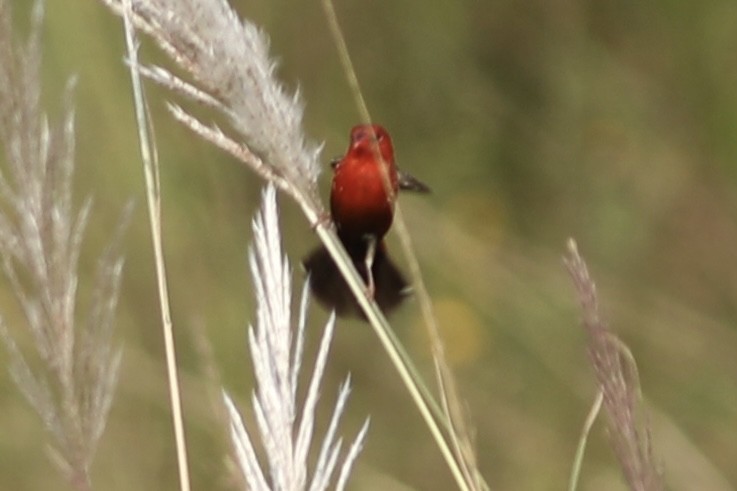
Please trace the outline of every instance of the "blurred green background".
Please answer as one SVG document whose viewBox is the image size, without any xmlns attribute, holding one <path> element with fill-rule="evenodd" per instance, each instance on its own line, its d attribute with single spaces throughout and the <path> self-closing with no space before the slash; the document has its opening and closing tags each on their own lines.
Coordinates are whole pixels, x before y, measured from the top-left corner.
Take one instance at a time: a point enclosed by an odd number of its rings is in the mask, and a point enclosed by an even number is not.
<svg viewBox="0 0 737 491">
<path fill-rule="evenodd" d="M 399 164 L 434 188 L 432 196 L 403 196 L 402 207 L 477 436 L 480 468 L 494 490 L 564 490 L 581 427 L 595 393 L 575 296 L 561 261 L 567 237 L 575 237 L 597 283 L 605 317 L 637 357 L 655 445 L 670 490 L 719 490 L 737 487 L 737 219 L 737 8 L 736 1 L 470 1 L 346 0 L 335 5 L 371 114 L 392 133 Z M 44 34 L 44 80 L 48 112 L 58 114 L 59 96 L 68 75 L 78 74 L 76 200 L 92 194 L 95 203 L 82 260 L 83 285 L 128 198 L 138 203 L 124 245 L 127 260 L 116 334 L 125 351 L 118 393 L 91 474 L 97 490 L 175 489 L 177 480 L 153 262 L 120 21 L 97 2 L 48 0 Z M 162 164 L 164 231 L 194 489 L 232 489 L 226 465 L 224 430 L 213 402 L 219 390 L 207 368 L 213 366 L 245 412 L 253 385 L 244 329 L 255 317 L 246 253 L 262 184 L 253 174 L 174 123 L 163 108 L 170 95 L 149 86 Z M 321 400 L 326 420 L 340 380 L 350 371 L 354 385 L 342 433 L 352 436 L 368 414 L 372 421 L 367 443 L 352 478 L 351 489 L 454 489 L 449 473 L 371 330 L 360 322 L 340 320 Z M 313 139 L 325 142 L 323 162 L 345 150 L 349 128 L 359 120 L 318 1 L 257 0 L 232 2 L 239 12 L 262 26 L 270 35 L 281 78 L 290 88 L 300 87 L 306 101 L 306 131 Z M 67 489 L 45 454 L 46 434 L 4 369 L 0 373 L 0 490 Z M 625 490 L 601 421 L 594 428 L 580 481 L 583 490 Z M 317 241 L 294 205 L 282 198 L 282 222 L 287 250 L 294 265 Z M 391 318 L 428 377 L 433 373 L 415 301 Z M 4 281 L 0 293 L 3 314 L 12 332 L 29 342 Z M 308 339 L 313 348 L 328 314 L 313 305 Z M 26 33 L 30 0 L 12 0 L 17 27 Z M 145 41 L 143 58 L 161 62 L 163 57 Z M 327 164 L 320 187 L 327 197 Z M 389 247 L 402 257 L 393 237 Z"/>
</svg>

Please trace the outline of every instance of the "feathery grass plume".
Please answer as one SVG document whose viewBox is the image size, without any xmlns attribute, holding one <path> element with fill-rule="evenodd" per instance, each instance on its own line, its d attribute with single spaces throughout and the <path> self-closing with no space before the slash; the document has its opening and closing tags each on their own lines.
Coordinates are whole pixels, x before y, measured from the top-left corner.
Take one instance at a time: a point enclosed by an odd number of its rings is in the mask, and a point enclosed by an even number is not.
<svg viewBox="0 0 737 491">
<path fill-rule="evenodd" d="M 43 368 L 34 373 L 28 360 L 31 355 L 21 352 L 5 323 L 0 323 L 0 333 L 8 350 L 13 378 L 52 436 L 54 456 L 72 485 L 81 490 L 91 489 L 88 471 L 106 422 L 116 383 L 121 353 L 112 343 L 113 320 L 119 292 L 123 263 L 117 248 L 122 224 L 111 244 L 100 258 L 85 323 L 76 319 L 77 269 L 82 239 L 92 202 L 88 198 L 80 208 L 74 207 L 72 195 L 75 131 L 71 81 L 63 95 L 64 111 L 59 121 L 50 125 L 40 106 L 40 34 L 43 15 L 43 1 L 37 1 L 33 7 L 30 34 L 25 45 L 17 45 L 13 39 L 11 13 L 7 0 L 0 0 L 0 140 L 4 146 L 5 165 L 0 174 L 0 264 L 18 300 L 34 342 L 35 350 Z"/>
<path fill-rule="evenodd" d="M 574 240 L 570 238 L 567 245 L 568 255 L 564 260 L 577 292 L 582 311 L 582 324 L 587 334 L 587 350 L 603 400 L 603 405 L 607 418 L 607 427 L 612 448 L 617 458 L 626 481 L 630 489 L 638 491 L 657 491 L 663 489 L 662 479 L 653 454 L 650 429 L 645 418 L 636 364 L 634 358 L 629 350 L 615 335 L 600 318 L 596 287 L 589 274 L 586 264 L 579 254 Z"/>
<path fill-rule="evenodd" d="M 195 78 L 199 86 L 193 86 L 160 66 L 141 67 L 141 73 L 174 92 L 214 108 L 224 115 L 246 143 L 248 147 L 227 136 L 216 127 L 204 125 L 179 107 L 170 104 L 174 116 L 199 134 L 247 163 L 262 175 L 292 194 L 315 205 L 320 202 L 316 197 L 316 181 L 320 171 L 319 159 L 320 147 L 307 141 L 302 130 L 303 106 L 299 92 L 289 95 L 275 77 L 276 64 L 268 56 L 268 36 L 248 20 L 241 21 L 225 0 L 131 0 L 132 22 L 138 29 L 149 34 L 170 57 Z M 121 16 L 126 5 L 124 0 L 101 0 Z"/>
<path fill-rule="evenodd" d="M 251 490 L 304 490 L 317 491 L 327 489 L 333 477 L 340 458 L 342 439 L 337 437 L 337 427 L 349 393 L 349 377 L 341 386 L 328 429 L 321 443 L 316 465 L 310 477 L 307 467 L 307 460 L 312 441 L 319 390 L 333 332 L 335 317 L 331 317 L 325 328 L 305 398 L 300 409 L 297 400 L 298 375 L 302 367 L 304 338 L 308 300 L 308 287 L 303 290 L 296 330 L 293 331 L 291 319 L 291 272 L 288 261 L 282 254 L 281 239 L 279 230 L 275 188 L 269 185 L 264 192 L 262 210 L 253 221 L 254 245 L 249 252 L 249 262 L 255 286 L 258 309 L 255 327 L 249 327 L 248 336 L 258 388 L 252 396 L 252 402 L 267 462 L 268 476 L 257 458 L 253 443 L 230 397 L 223 393 L 230 420 L 231 437 L 242 473 Z M 368 419 L 342 460 L 335 489 L 344 489 L 352 465 L 361 449 L 368 427 Z"/>
</svg>

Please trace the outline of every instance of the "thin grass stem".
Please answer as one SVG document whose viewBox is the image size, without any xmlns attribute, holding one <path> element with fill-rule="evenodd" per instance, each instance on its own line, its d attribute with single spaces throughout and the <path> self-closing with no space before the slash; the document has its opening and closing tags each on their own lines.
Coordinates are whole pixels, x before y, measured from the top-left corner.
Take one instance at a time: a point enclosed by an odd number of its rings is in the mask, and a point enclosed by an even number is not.
<svg viewBox="0 0 737 491">
<path fill-rule="evenodd" d="M 145 175 L 147 200 L 155 260 L 157 281 L 162 320 L 162 327 L 164 339 L 172 416 L 175 436 L 180 486 L 180 491 L 190 491 L 190 484 L 187 451 L 183 423 L 176 357 L 169 301 L 168 287 L 162 242 L 161 225 L 161 200 L 158 158 L 153 139 L 153 130 L 138 70 L 138 63 L 135 33 L 130 21 L 131 9 L 130 0 L 125 0 L 124 9 L 124 19 L 126 43 L 128 53 L 141 155 Z"/>
<path fill-rule="evenodd" d="M 575 491 L 577 487 L 589 434 L 592 427 L 601 409 L 603 401 L 603 392 L 599 391 L 585 421 L 576 451 L 570 476 L 568 490 Z"/>
</svg>

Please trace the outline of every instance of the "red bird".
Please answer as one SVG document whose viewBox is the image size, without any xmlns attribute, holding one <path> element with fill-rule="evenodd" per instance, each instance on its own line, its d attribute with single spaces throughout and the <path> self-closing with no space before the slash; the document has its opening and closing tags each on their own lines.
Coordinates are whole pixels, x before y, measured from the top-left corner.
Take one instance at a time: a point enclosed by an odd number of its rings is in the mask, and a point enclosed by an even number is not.
<svg viewBox="0 0 737 491">
<path fill-rule="evenodd" d="M 400 189 L 428 193 L 429 188 L 413 177 L 398 170 L 395 163 L 392 143 L 388 132 L 380 125 L 357 125 L 351 131 L 349 147 L 345 156 L 332 162 L 334 173 L 331 190 L 330 203 L 332 219 L 336 226 L 338 235 L 366 284 L 369 295 L 373 296 L 380 308 L 386 313 L 400 304 L 409 291 L 407 283 L 402 274 L 387 255 L 383 239 L 392 224 L 397 193 Z M 355 315 L 363 318 L 363 313 L 329 254 L 324 248 L 320 247 L 311 253 L 304 261 L 305 269 L 309 272 L 312 291 L 320 301 L 340 315 Z"/>
</svg>

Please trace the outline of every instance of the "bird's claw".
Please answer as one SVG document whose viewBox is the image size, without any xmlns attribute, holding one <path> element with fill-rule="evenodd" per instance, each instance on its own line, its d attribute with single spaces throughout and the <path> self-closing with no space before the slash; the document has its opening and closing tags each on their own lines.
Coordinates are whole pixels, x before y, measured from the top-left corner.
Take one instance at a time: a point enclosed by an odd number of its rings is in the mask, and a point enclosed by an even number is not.
<svg viewBox="0 0 737 491">
<path fill-rule="evenodd" d="M 367 241 L 367 249 L 364 263 L 367 275 L 367 284 L 366 293 L 369 298 L 374 299 L 375 291 L 375 283 L 373 275 L 373 267 L 375 256 L 376 256 L 377 240 L 375 236 L 368 236 Z"/>
<path fill-rule="evenodd" d="M 375 286 L 373 280 L 373 276 L 369 274 L 369 284 L 366 286 L 365 293 L 368 298 L 372 300 L 375 300 Z"/>
</svg>

